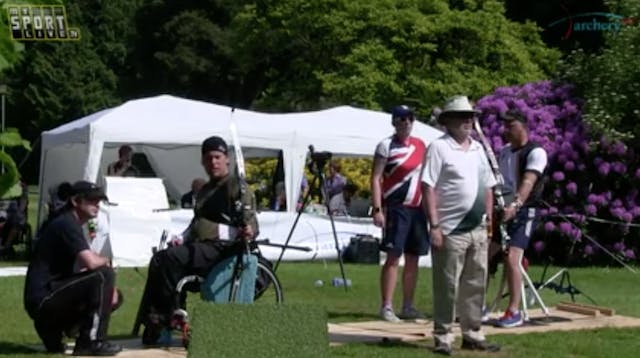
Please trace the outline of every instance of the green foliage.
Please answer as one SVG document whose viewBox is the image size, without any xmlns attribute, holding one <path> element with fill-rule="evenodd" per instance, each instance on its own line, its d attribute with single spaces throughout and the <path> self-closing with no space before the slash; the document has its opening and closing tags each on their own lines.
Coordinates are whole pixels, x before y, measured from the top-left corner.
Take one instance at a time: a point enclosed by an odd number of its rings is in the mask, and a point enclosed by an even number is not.
<svg viewBox="0 0 640 358">
<path fill-rule="evenodd" d="M 80 41 L 57 42 L 35 42 L 27 43 L 21 61 L 4 73 L 10 89 L 9 98 L 11 107 L 19 109 L 21 131 L 35 137 L 42 131 L 110 106 L 120 103 L 119 87 L 127 85 L 130 72 L 125 61 L 130 50 L 130 46 L 136 2 L 126 1 L 73 0 L 64 2 L 69 23 L 80 29 L 81 37 Z"/>
<path fill-rule="evenodd" d="M 87 46 L 84 39 L 78 42 L 50 43 L 35 43 L 26 51 L 24 60 L 14 67 L 9 75 L 10 99 L 13 104 L 24 109 L 19 115 L 37 128 L 49 129 L 78 117 L 118 103 L 119 99 L 115 95 L 117 78 L 104 64 L 91 46 Z"/>
<path fill-rule="evenodd" d="M 466 1 L 451 8 L 448 1 L 429 1 L 409 0 L 400 2 L 388 0 L 360 1 L 327 0 L 310 2 L 299 0 L 292 0 L 272 6 L 247 5 L 232 21 L 238 53 L 259 49 L 265 50 L 261 56 L 246 59 L 250 67 L 266 63 L 269 69 L 267 85 L 254 104 L 261 108 L 296 109 L 316 108 L 342 102 L 374 109 L 385 109 L 398 102 L 411 102 L 424 113 L 430 112 L 432 106 L 452 94 L 461 92 L 476 97 L 491 91 L 494 87 L 545 78 L 552 71 L 559 55 L 555 50 L 547 49 L 540 39 L 537 27 L 530 23 L 521 24 L 508 21 L 504 16 L 504 9 L 499 1 Z"/>
<path fill-rule="evenodd" d="M 19 146 L 31 151 L 30 143 L 22 138 L 17 130 L 13 128 L 7 128 L 4 133 L 0 133 L 0 146 L 3 148 L 0 151 L 0 163 L 3 167 L 3 171 L 0 175 L 0 197 L 11 197 L 15 190 L 17 184 L 20 178 L 20 174 L 14 160 L 4 151 L 4 147 L 15 147 Z"/>
<path fill-rule="evenodd" d="M 0 71 L 7 69 L 14 65 L 20 58 L 21 54 L 24 49 L 24 45 L 12 39 L 10 29 L 7 13 L 7 5 L 14 5 L 49 4 L 61 4 L 62 0 L 13 0 L 9 1 L 0 1 L 0 28 L 4 29 L 0 33 Z"/>
<path fill-rule="evenodd" d="M 248 158 L 246 161 L 246 175 L 250 188 L 255 192 L 258 208 L 265 208 L 269 206 L 270 199 L 274 196 L 272 179 L 274 176 L 277 162 L 277 158 Z"/>
<path fill-rule="evenodd" d="M 623 25 L 619 33 L 609 33 L 605 35 L 605 45 L 601 52 L 589 54 L 581 50 L 575 50 L 559 68 L 562 77 L 575 85 L 585 99 L 584 118 L 596 134 L 602 134 L 613 139 L 627 139 L 634 138 L 634 143 L 640 143 L 640 111 L 637 106 L 640 101 L 640 69 L 637 65 L 637 60 L 640 55 L 640 27 L 637 22 Z M 636 0 L 609 1 L 611 12 L 625 16 L 637 16 L 640 10 L 640 1 Z"/>
</svg>

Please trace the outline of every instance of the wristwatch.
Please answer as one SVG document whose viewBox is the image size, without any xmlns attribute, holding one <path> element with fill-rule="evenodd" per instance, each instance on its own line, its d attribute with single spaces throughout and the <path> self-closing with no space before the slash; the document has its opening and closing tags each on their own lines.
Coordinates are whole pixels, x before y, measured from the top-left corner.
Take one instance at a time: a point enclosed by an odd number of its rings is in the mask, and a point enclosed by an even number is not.
<svg viewBox="0 0 640 358">
<path fill-rule="evenodd" d="M 433 223 L 435 224 L 430 224 L 430 229 L 436 229 L 440 228 L 440 223 Z"/>
<path fill-rule="evenodd" d="M 373 209 L 373 213 L 375 214 L 381 212 L 381 208 L 379 207 L 374 207 Z"/>
</svg>

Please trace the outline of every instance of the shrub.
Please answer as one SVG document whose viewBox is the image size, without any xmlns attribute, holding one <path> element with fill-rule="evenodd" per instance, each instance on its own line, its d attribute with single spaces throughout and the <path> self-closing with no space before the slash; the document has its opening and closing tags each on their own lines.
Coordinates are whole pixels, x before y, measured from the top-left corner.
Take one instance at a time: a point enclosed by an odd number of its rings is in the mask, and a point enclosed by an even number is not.
<svg viewBox="0 0 640 358">
<path fill-rule="evenodd" d="M 481 124 L 496 153 L 504 146 L 503 128 L 499 121 L 498 114 L 509 109 L 517 109 L 526 116 L 531 140 L 540 144 L 547 152 L 549 161 L 545 176 L 544 204 L 539 212 L 541 218 L 536 235 L 532 241 L 532 247 L 538 252 L 547 247 L 548 254 L 554 257 L 564 257 L 568 248 L 575 249 L 574 255 L 579 254 L 582 259 L 580 263 L 601 263 L 610 260 L 596 243 L 601 244 L 623 260 L 635 260 L 639 248 L 638 229 L 634 224 L 640 221 L 640 209 L 637 186 L 640 182 L 640 164 L 637 152 L 620 141 L 611 141 L 603 136 L 592 142 L 592 132 L 582 119 L 583 101 L 573 95 L 572 85 L 542 81 L 518 86 L 497 88 L 494 93 L 480 99 L 476 106 L 482 111 Z"/>
</svg>

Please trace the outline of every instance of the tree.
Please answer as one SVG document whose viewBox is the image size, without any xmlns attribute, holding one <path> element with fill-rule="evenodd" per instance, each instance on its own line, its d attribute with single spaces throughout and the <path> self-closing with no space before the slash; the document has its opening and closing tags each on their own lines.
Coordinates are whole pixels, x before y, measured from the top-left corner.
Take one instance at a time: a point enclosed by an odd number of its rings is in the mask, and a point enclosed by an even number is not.
<svg viewBox="0 0 640 358">
<path fill-rule="evenodd" d="M 544 78 L 553 71 L 559 52 L 546 48 L 540 39 L 537 28 L 531 23 L 520 24 L 508 21 L 504 16 L 504 8 L 499 1 L 466 1 L 450 8 L 449 1 L 429 1 L 410 0 L 399 2 L 390 0 L 356 1 L 329 0 L 317 1 L 290 0 L 286 1 L 262 1 L 262 5 L 246 6 L 231 22 L 236 44 L 234 51 L 246 68 L 268 67 L 266 86 L 256 99 L 256 107 L 284 110 L 316 108 L 343 102 L 374 109 L 385 109 L 398 102 L 413 103 L 424 113 L 430 112 L 432 106 L 454 93 L 463 93 L 477 97 L 500 85 L 514 84 Z"/>
<path fill-rule="evenodd" d="M 69 121 L 122 102 L 121 93 L 126 92 L 126 79 L 131 77 L 132 72 L 126 61 L 131 47 L 133 22 L 137 4 L 141 1 L 113 0 L 108 2 L 97 0 L 69 0 L 64 3 L 69 25 L 79 28 L 81 38 L 77 41 L 24 42 L 24 49 L 18 61 L 10 68 L 3 71 L 2 75 L 3 81 L 9 85 L 7 113 L 7 122 L 20 130 L 26 138 L 38 138 L 43 130 L 47 130 Z M 24 170 L 29 178 L 37 178 L 38 162 L 39 158 L 37 151 L 35 156 L 31 156 Z"/>
<path fill-rule="evenodd" d="M 22 51 L 24 50 L 24 45 L 12 39 L 10 31 L 0 31 L 0 72 L 11 67 L 20 60 Z M 19 0 L 13 0 L 8 3 L 5 0 L 0 2 L 2 9 L 0 16 L 0 26 L 4 29 L 10 29 L 7 13 L 8 5 L 25 5 L 46 4 L 50 5 L 63 3 L 61 0 L 35 0 L 31 1 Z"/>
<path fill-rule="evenodd" d="M 11 197 L 17 197 L 20 193 L 20 187 L 18 183 L 20 176 L 18 169 L 14 160 L 4 150 L 5 147 L 21 147 L 27 150 L 31 150 L 29 142 L 23 139 L 15 128 L 10 128 L 0 134 L 0 145 L 2 146 L 2 150 L 0 150 L 0 163 L 3 169 L 0 175 L 0 198 Z"/>
<path fill-rule="evenodd" d="M 640 219 L 640 192 L 636 189 L 640 183 L 640 155 L 622 142 L 603 139 L 596 145 L 588 145 L 594 134 L 582 118 L 583 101 L 575 95 L 573 86 L 549 81 L 542 81 L 519 86 L 503 87 L 480 99 L 476 106 L 483 112 L 480 118 L 485 135 L 489 138 L 496 154 L 504 146 L 502 135 L 504 131 L 498 115 L 510 109 L 516 109 L 526 117 L 531 140 L 541 145 L 548 154 L 549 161 L 543 178 L 545 185 L 539 212 L 541 220 L 540 235 L 533 242 L 534 248 L 541 249 L 546 245 L 553 257 L 564 259 L 566 253 L 575 246 L 575 252 L 583 255 L 584 263 L 609 262 L 609 257 L 598 248 L 600 244 L 622 259 L 635 260 L 640 248 L 637 223 Z M 596 241 L 589 240 L 585 234 Z"/>
<path fill-rule="evenodd" d="M 637 65 L 637 60 L 640 55 L 640 28 L 637 20 L 632 17 L 640 11 L 640 0 L 626 0 L 624 1 L 612 1 L 608 3 L 611 11 L 628 17 L 628 21 L 622 26 L 620 32 L 607 34 L 605 38 L 605 46 L 601 52 L 589 54 L 581 50 L 575 51 L 560 68 L 561 77 L 576 85 L 580 95 L 586 99 L 584 118 L 597 134 L 603 134 L 613 140 L 618 139 L 631 140 L 629 144 L 633 147 L 640 145 L 640 111 L 637 106 L 640 101 L 640 69 Z"/>
<path fill-rule="evenodd" d="M 212 101 L 233 106 L 249 107 L 262 85 L 263 72 L 256 68 L 241 74 L 238 71 L 243 67 L 233 50 L 234 44 L 229 23 L 246 1 L 214 0 L 198 1 L 161 0 L 145 3 L 136 14 L 137 38 L 132 56 L 137 78 L 132 90 L 137 95 L 146 95 L 160 92 L 169 93 L 185 97 Z"/>
<path fill-rule="evenodd" d="M 533 23 L 518 24 L 504 18 L 505 10 L 499 1 L 466 1 L 460 2 L 407 0 L 398 2 L 393 0 L 322 0 L 204 1 L 199 2 L 163 0 L 145 4 L 138 13 L 138 43 L 134 58 L 140 79 L 138 93 L 147 93 L 154 89 L 195 98 L 271 111 L 306 110 L 346 103 L 374 109 L 382 109 L 399 102 L 410 102 L 425 111 L 451 94 L 461 92 L 477 97 L 499 86 L 544 78 L 553 71 L 558 52 L 545 48 Z"/>
</svg>

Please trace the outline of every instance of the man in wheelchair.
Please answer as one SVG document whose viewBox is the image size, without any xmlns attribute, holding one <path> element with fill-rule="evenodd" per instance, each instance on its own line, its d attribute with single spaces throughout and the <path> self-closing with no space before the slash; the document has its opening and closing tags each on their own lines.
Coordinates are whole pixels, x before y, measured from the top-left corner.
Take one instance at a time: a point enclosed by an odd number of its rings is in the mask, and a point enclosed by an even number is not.
<svg viewBox="0 0 640 358">
<path fill-rule="evenodd" d="M 177 303 L 175 291 L 176 284 L 184 277 L 191 275 L 206 276 L 216 264 L 231 256 L 238 254 L 238 250 L 243 246 L 223 238 L 251 240 L 258 234 L 255 197 L 251 190 L 246 190 L 242 196 L 237 177 L 230 175 L 228 149 L 226 142 L 221 137 L 213 136 L 203 141 L 201 148 L 201 162 L 210 179 L 197 194 L 194 210 L 194 218 L 187 229 L 183 240 L 173 240 L 167 249 L 158 251 L 151 257 L 147 280 L 140 309 L 140 317 L 145 327 L 142 338 L 143 345 L 156 345 L 163 329 L 169 327 L 173 313 L 184 303 L 184 297 Z M 237 226 L 238 222 L 247 223 Z"/>
</svg>

